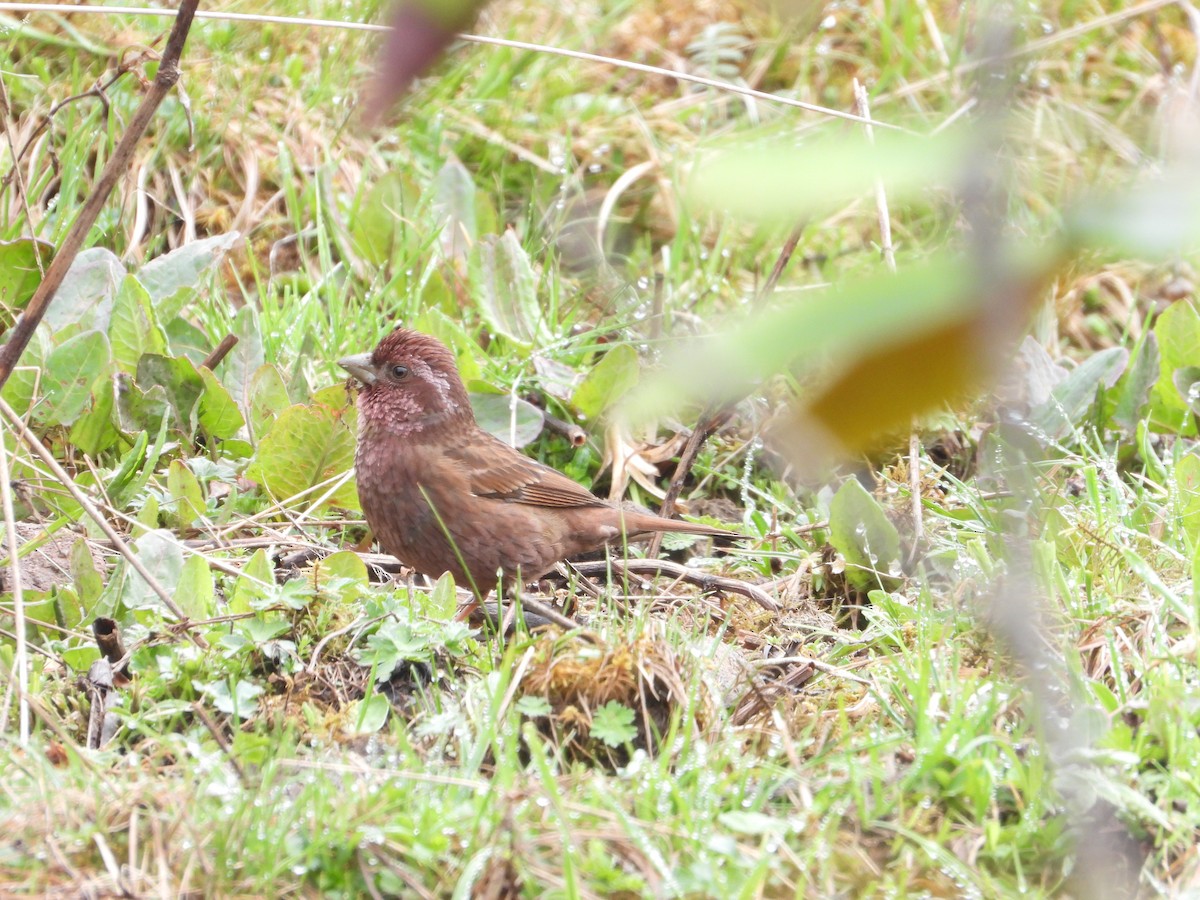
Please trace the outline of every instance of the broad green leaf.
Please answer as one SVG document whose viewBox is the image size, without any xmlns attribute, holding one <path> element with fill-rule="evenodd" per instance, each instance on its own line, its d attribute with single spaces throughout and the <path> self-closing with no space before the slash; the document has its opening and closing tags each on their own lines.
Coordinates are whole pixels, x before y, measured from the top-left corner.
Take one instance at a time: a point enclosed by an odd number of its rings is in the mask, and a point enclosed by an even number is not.
<svg viewBox="0 0 1200 900">
<path fill-rule="evenodd" d="M 968 163 L 973 140 L 964 128 L 931 138 L 880 131 L 872 142 L 860 131 L 816 138 L 797 146 L 789 140 L 774 139 L 755 145 L 736 146 L 706 155 L 697 165 L 689 182 L 689 194 L 698 202 L 754 222 L 794 224 L 816 211 L 830 211 L 854 200 L 873 196 L 878 184 L 885 186 L 891 203 L 926 196 L 933 186 L 953 181 Z"/>
<path fill-rule="evenodd" d="M 1114 385 L 1127 366 L 1129 354 L 1125 348 L 1113 347 L 1093 354 L 1069 372 L 1065 378 L 1055 386 L 1048 401 L 1037 409 L 1033 410 L 1030 419 L 1033 425 L 1052 441 L 1061 440 L 1067 436 L 1096 401 L 1101 391 Z"/>
<path fill-rule="evenodd" d="M 176 459 L 169 463 L 167 475 L 167 488 L 166 511 L 171 517 L 177 527 L 186 529 L 203 516 L 205 509 L 203 491 L 197 478 L 182 460 Z"/>
<path fill-rule="evenodd" d="M 250 558 L 244 566 L 234 585 L 230 600 L 230 612 L 236 614 L 244 614 L 252 611 L 256 602 L 272 597 L 275 591 L 274 571 L 264 549 L 258 549 Z"/>
<path fill-rule="evenodd" d="M 912 418 L 979 390 L 1025 319 L 1008 305 L 1024 304 L 1031 309 L 1058 254 L 1057 247 L 1034 256 L 1007 260 L 1006 269 L 1015 280 L 1004 292 L 980 284 L 969 260 L 947 255 L 891 275 L 872 277 L 838 290 L 762 314 L 699 345 L 691 357 L 637 392 L 633 414 L 661 413 L 687 402 L 704 405 L 737 400 L 772 374 L 790 369 L 799 377 L 811 377 L 820 369 L 825 384 L 807 391 L 789 419 L 780 421 L 775 439 L 789 442 L 797 460 L 813 467 L 831 450 L 865 449 L 883 435 L 911 427 Z M 1002 310 L 985 310 L 987 302 L 1005 304 Z M 1007 324 L 1014 332 L 1002 333 L 996 322 Z"/>
<path fill-rule="evenodd" d="M 252 440 L 258 441 L 266 434 L 279 414 L 292 405 L 284 381 L 275 365 L 268 364 L 260 367 L 253 375 L 250 386 L 248 411 L 248 418 Z"/>
<path fill-rule="evenodd" d="M 165 425 L 170 425 L 171 409 L 166 390 L 160 385 L 153 385 L 145 391 L 129 376 L 120 372 L 116 377 L 116 395 L 114 425 L 126 434 L 130 435 L 145 431 L 156 433 Z"/>
<path fill-rule="evenodd" d="M 163 530 L 151 530 L 134 541 L 133 545 L 137 558 L 167 591 L 173 591 L 178 584 L 183 571 L 184 562 L 182 547 L 170 532 Z M 142 609 L 158 609 L 165 618 L 171 616 L 170 611 L 164 608 L 160 598 L 135 570 L 130 569 L 125 572 L 125 581 L 121 599 L 126 608 L 133 610 Z"/>
<path fill-rule="evenodd" d="M 45 329 L 38 329 L 34 333 L 21 358 L 0 394 L 18 414 L 24 415 L 29 409 L 41 382 L 41 377 L 50 340 Z"/>
<path fill-rule="evenodd" d="M 406 243 L 411 240 L 408 223 L 414 220 L 418 208 L 420 193 L 411 177 L 399 170 L 394 169 L 383 176 L 361 196 L 359 204 L 350 218 L 350 236 L 353 251 L 366 262 L 376 266 L 383 266 L 403 257 Z"/>
<path fill-rule="evenodd" d="M 830 544 L 846 559 L 846 578 L 852 585 L 861 590 L 880 587 L 881 581 L 886 586 L 890 579 L 892 566 L 898 562 L 900 554 L 900 538 L 897 530 L 873 496 L 854 478 L 849 478 L 839 489 L 830 504 L 829 527 Z"/>
<path fill-rule="evenodd" d="M 168 352 L 164 355 L 177 356 L 185 356 L 199 368 L 212 348 L 212 342 L 205 332 L 184 318 L 177 316 L 165 324 L 165 332 L 168 342 Z"/>
<path fill-rule="evenodd" d="M 184 437 L 190 440 L 196 432 L 198 402 L 204 390 L 204 383 L 192 362 L 185 357 L 167 357 L 155 354 L 145 354 L 138 362 L 136 378 L 137 385 L 145 391 L 156 385 L 161 386 L 173 413 L 173 427 Z"/>
<path fill-rule="evenodd" d="M 275 498 L 282 502 L 348 472 L 354 464 L 355 435 L 338 412 L 323 404 L 291 406 L 280 415 L 260 442 L 254 460 L 246 473 L 247 477 L 260 483 Z M 326 503 L 331 506 L 357 510 L 358 502 L 354 481 L 350 478 L 327 498 Z M 332 485 L 326 484 L 305 495 L 304 504 L 310 504 L 324 494 Z"/>
<path fill-rule="evenodd" d="M 93 457 L 114 445 L 120 437 L 120 433 L 113 423 L 115 396 L 115 384 L 112 378 L 104 377 L 95 384 L 94 400 L 91 409 L 78 418 L 71 428 L 69 440 L 80 451 Z"/>
<path fill-rule="evenodd" d="M 190 619 L 208 619 L 216 612 L 214 580 L 209 565 L 202 555 L 192 554 L 187 559 L 183 566 L 174 597 L 177 604 Z"/>
<path fill-rule="evenodd" d="M 236 404 L 224 386 L 208 368 L 200 367 L 198 371 L 203 384 L 203 392 L 199 400 L 198 415 L 198 422 L 204 434 L 218 439 L 231 438 L 241 430 L 245 423 L 242 415 Z"/>
<path fill-rule="evenodd" d="M 544 414 L 542 410 L 522 399 L 511 395 L 470 393 L 470 401 L 480 427 L 514 447 L 519 448 L 526 446 L 541 433 L 544 422 Z"/>
<path fill-rule="evenodd" d="M 1134 352 L 1134 359 L 1118 386 L 1116 404 L 1110 419 L 1130 435 L 1135 433 L 1139 422 L 1143 419 L 1150 401 L 1150 393 L 1159 375 L 1160 357 L 1157 338 L 1153 331 L 1144 332 Z"/>
<path fill-rule="evenodd" d="M 97 568 L 86 538 L 79 538 L 72 546 L 70 562 L 72 581 L 81 604 L 90 610 L 102 594 L 104 583 L 103 574 Z"/>
<path fill-rule="evenodd" d="M 442 622 L 450 622 L 457 610 L 458 602 L 456 588 L 453 577 L 450 573 L 446 571 L 437 581 L 428 595 L 428 602 L 424 605 L 422 612 L 433 619 Z"/>
<path fill-rule="evenodd" d="M 110 251 L 101 247 L 93 247 L 80 252 L 73 262 L 46 313 L 43 324 L 56 334 L 69 326 L 77 326 L 83 330 L 94 329 L 106 332 L 114 299 L 126 274 L 125 265 Z"/>
<path fill-rule="evenodd" d="M 218 377 L 249 419 L 253 418 L 248 412 L 253 395 L 249 390 L 254 373 L 264 365 L 264 351 L 258 315 L 253 303 L 240 308 L 235 316 L 232 331 L 239 340 L 218 368 Z"/>
<path fill-rule="evenodd" d="M 475 185 L 470 172 L 452 154 L 434 179 L 432 211 L 434 219 L 440 226 L 439 240 L 444 258 L 465 263 L 469 250 L 477 238 L 475 207 Z"/>
<path fill-rule="evenodd" d="M 1180 526 L 1186 535 L 1189 547 L 1198 547 L 1197 539 L 1200 535 L 1200 457 L 1192 452 L 1183 456 L 1175 466 L 1174 479 L 1178 493 L 1177 508 Z"/>
<path fill-rule="evenodd" d="M 144 354 L 151 353 L 160 355 L 166 353 L 166 339 L 154 315 L 149 296 L 137 279 L 132 276 L 125 276 L 114 300 L 108 327 L 108 332 L 113 358 L 122 371 L 133 374 L 137 369 L 138 363 Z"/>
<path fill-rule="evenodd" d="M 352 551 L 347 550 L 334 553 L 329 556 L 314 563 L 311 570 L 314 589 L 328 591 L 340 598 L 347 601 L 353 600 L 360 589 L 366 587 L 369 579 L 366 565 L 360 556 Z"/>
<path fill-rule="evenodd" d="M 90 401 L 96 381 L 104 375 L 110 355 L 108 340 L 102 332 L 88 331 L 71 338 L 51 351 L 46 358 L 43 382 L 43 402 L 36 407 L 35 416 L 40 423 L 48 425 L 70 425 L 80 416 Z"/>
<path fill-rule="evenodd" d="M 1158 318 L 1153 331 L 1158 343 L 1160 357 L 1159 376 L 1151 392 L 1149 413 L 1152 426 L 1157 430 L 1177 433 L 1183 436 L 1190 436 L 1196 433 L 1195 419 L 1187 402 L 1176 387 L 1175 371 L 1182 368 L 1200 367 L 1200 316 L 1190 302 L 1181 302 L 1170 305 Z"/>
<path fill-rule="evenodd" d="M 0 241 L 0 333 L 14 324 L 19 312 L 25 308 L 41 281 L 42 269 L 49 265 L 54 253 L 53 244 L 26 238 L 12 241 Z M 39 259 L 43 268 L 39 269 Z"/>
<path fill-rule="evenodd" d="M 640 367 L 637 351 L 630 344 L 616 344 L 604 354 L 575 390 L 571 399 L 572 404 L 589 420 L 596 419 L 624 396 L 639 381 Z"/>
<path fill-rule="evenodd" d="M 372 734 L 378 732 L 384 727 L 391 712 L 391 704 L 386 696 L 379 694 L 372 694 L 351 704 L 348 709 L 346 729 L 349 734 Z"/>
<path fill-rule="evenodd" d="M 137 278 L 144 287 L 160 321 L 166 322 L 178 315 L 189 298 L 195 293 L 204 274 L 221 260 L 240 238 L 238 231 L 192 241 L 145 264 L 137 274 Z"/>
<path fill-rule="evenodd" d="M 501 237 L 487 236 L 481 239 L 478 245 L 479 276 L 477 283 L 480 310 L 489 327 L 496 333 L 526 347 L 547 336 L 544 324 L 544 317 L 538 302 L 536 285 L 537 279 L 530 260 L 511 229 Z"/>
</svg>

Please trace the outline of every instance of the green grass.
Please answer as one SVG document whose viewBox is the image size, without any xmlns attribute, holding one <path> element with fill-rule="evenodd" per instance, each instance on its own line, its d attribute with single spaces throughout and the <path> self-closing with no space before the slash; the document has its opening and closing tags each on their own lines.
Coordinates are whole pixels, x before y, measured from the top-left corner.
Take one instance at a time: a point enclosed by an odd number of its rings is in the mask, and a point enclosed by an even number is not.
<svg viewBox="0 0 1200 900">
<path fill-rule="evenodd" d="M 368 134 L 351 114 L 373 62 L 370 36 L 317 28 L 197 21 L 183 59 L 190 118 L 169 98 L 90 238 L 133 270 L 193 240 L 239 230 L 245 239 L 173 294 L 145 299 L 128 280 L 119 301 L 141 343 L 87 369 L 80 410 L 53 389 L 79 375 L 66 327 L 40 340 L 4 393 L 186 609 L 209 648 L 197 649 L 108 547 L 89 560 L 76 536 L 100 536 L 50 472 L 5 428 L 21 540 L 55 532 L 42 557 L 23 550 L 30 738 L 19 731 L 13 594 L 0 599 L 0 892 L 234 896 L 845 896 L 1081 896 L 1174 893 L 1195 882 L 1198 754 L 1196 545 L 1200 535 L 1200 469 L 1186 393 L 1200 326 L 1188 318 L 1192 256 L 1153 262 L 1105 246 L 1083 249 L 1046 284 L 1033 332 L 1055 360 L 1085 361 L 1113 345 L 1135 353 L 1120 382 L 1091 387 L 1056 434 L 995 457 L 999 415 L 987 400 L 933 417 L 920 426 L 923 543 L 911 565 L 897 563 L 913 539 L 908 457 L 903 439 L 815 484 L 796 477 L 807 451 L 772 443 L 767 425 L 819 379 L 800 365 L 761 384 L 701 453 L 683 493 L 694 511 L 738 523 L 747 539 L 703 568 L 765 585 L 782 611 L 660 580 L 568 593 L 585 630 L 486 637 L 453 622 L 450 588 L 382 584 L 349 552 L 275 582 L 279 559 L 307 546 L 344 551 L 365 535 L 350 490 L 318 502 L 349 469 L 352 421 L 336 359 L 369 348 L 398 321 L 435 333 L 452 345 L 474 391 L 535 397 L 560 419 L 578 420 L 577 384 L 591 374 L 599 394 L 648 381 L 684 336 L 732 333 L 752 305 L 791 226 L 760 227 L 692 205 L 687 191 L 704 150 L 738 137 L 792 141 L 856 130 L 842 121 L 552 54 L 463 43 L 442 59 L 380 132 Z M 851 111 L 855 76 L 872 92 L 872 116 L 925 134 L 971 100 L 970 22 L 956 4 L 930 4 L 949 66 L 916 4 L 875 3 L 776 24 L 737 5 L 611 3 L 563 8 L 505 2 L 486 9 L 477 32 L 706 72 L 692 42 L 710 19 L 744 40 L 730 70 L 757 88 Z M 1080 26 L 1080 32 L 1015 59 L 1008 220 L 1018 237 L 1046 244 L 1078 196 L 1128 183 L 1160 153 L 1163 121 L 1196 58 L 1186 19 L 1172 6 L 1104 25 L 1102 4 L 1055 4 L 1028 21 L 1019 43 Z M 8 105 L 0 179 L 52 104 L 85 91 L 166 29 L 150 18 L 31 16 L 27 30 L 0 32 Z M 132 71 L 95 98 L 65 104 L 21 161 L 22 183 L 0 181 L 0 240 L 61 239 L 142 94 Z M 525 450 L 601 493 L 630 474 L 601 463 L 619 436 L 661 466 L 629 481 L 621 496 L 652 506 L 698 409 L 664 411 L 644 432 L 610 427 L 616 396 L 580 421 L 589 437 L 581 449 L 545 430 Z M 869 190 L 852 204 L 816 210 L 768 308 L 785 311 L 880 269 L 879 220 Z M 962 206 L 943 184 L 890 207 L 901 273 L 963 245 Z M 85 750 L 90 703 L 79 682 L 97 656 L 91 622 L 113 616 L 132 652 L 132 682 L 117 689 L 119 730 L 104 750 Z M 476 248 L 455 259 L 440 231 L 451 208 L 477 243 L 512 232 L 532 288 L 489 277 Z M 187 363 L 158 375 L 141 351 L 197 361 L 229 332 L 241 340 L 210 381 L 192 388 Z M 1154 328 L 1162 354 L 1129 416 L 1141 336 Z M 339 19 L 343 6 L 296 3 L 270 13 Z M 224 431 L 214 417 L 229 401 L 250 424 Z M 836 493 L 858 471 L 874 499 Z M 608 197 L 602 262 L 596 251 L 597 218 Z M 271 486 L 313 488 L 277 504 Z M 853 350 L 854 321 L 828 341 Z"/>
</svg>

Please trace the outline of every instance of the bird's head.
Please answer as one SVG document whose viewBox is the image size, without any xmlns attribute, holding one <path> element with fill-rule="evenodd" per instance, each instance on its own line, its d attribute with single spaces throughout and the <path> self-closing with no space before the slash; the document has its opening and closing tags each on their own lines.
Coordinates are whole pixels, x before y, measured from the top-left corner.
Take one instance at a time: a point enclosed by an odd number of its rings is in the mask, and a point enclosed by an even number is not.
<svg viewBox="0 0 1200 900">
<path fill-rule="evenodd" d="M 464 420 L 473 421 L 473 414 L 465 387 L 458 372 L 454 357 L 446 346 L 433 337 L 407 329 L 397 329 L 383 339 L 373 352 L 340 359 L 338 363 L 361 383 L 359 406 L 363 426 L 380 427 L 392 432 L 409 434 Z"/>
</svg>

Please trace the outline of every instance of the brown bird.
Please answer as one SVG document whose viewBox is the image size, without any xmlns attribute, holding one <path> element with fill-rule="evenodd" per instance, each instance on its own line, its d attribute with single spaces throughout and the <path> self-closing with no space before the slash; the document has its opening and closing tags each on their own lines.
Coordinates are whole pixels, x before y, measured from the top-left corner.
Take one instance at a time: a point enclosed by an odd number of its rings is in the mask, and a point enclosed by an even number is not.
<svg viewBox="0 0 1200 900">
<path fill-rule="evenodd" d="M 502 579 L 510 587 L 538 579 L 560 561 L 626 538 L 658 531 L 736 537 L 722 529 L 620 508 L 600 499 L 563 474 L 525 456 L 478 426 L 452 353 L 438 340 L 413 330 L 397 329 L 382 340 L 372 353 L 348 357 L 338 363 L 362 383 L 358 399 L 359 427 L 356 461 L 358 493 L 366 519 L 384 550 L 423 574 L 435 578 L 447 572 L 481 599 Z"/>
</svg>

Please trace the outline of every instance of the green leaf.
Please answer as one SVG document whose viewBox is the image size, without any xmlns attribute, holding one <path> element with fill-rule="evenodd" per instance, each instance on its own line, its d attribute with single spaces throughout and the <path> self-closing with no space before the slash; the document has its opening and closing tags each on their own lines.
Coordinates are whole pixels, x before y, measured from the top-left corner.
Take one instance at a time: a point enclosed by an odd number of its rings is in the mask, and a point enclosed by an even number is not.
<svg viewBox="0 0 1200 900">
<path fill-rule="evenodd" d="M 383 266 L 403 257 L 406 242 L 411 239 L 407 223 L 413 221 L 418 208 L 420 192 L 410 176 L 398 170 L 392 170 L 376 181 L 372 187 L 367 189 L 350 219 L 350 237 L 353 251 L 366 262 L 376 266 Z"/>
<path fill-rule="evenodd" d="M 49 342 L 46 330 L 38 328 L 34 333 L 30 341 L 0 394 L 18 414 L 24 415 L 29 409 L 39 385 Z"/>
<path fill-rule="evenodd" d="M 1112 422 L 1131 435 L 1135 433 L 1149 406 L 1151 391 L 1159 375 L 1160 359 L 1157 338 L 1153 331 L 1143 333 L 1134 353 L 1133 360 L 1118 386 L 1116 406 L 1111 416 Z"/>
<path fill-rule="evenodd" d="M 479 279 L 477 279 L 480 310 L 486 322 L 493 331 L 525 347 L 548 337 L 541 308 L 538 303 L 536 285 L 537 278 L 527 255 L 510 228 L 501 237 L 485 236 L 478 244 Z"/>
<path fill-rule="evenodd" d="M 470 393 L 470 401 L 480 427 L 514 447 L 521 448 L 533 441 L 543 430 L 544 414 L 542 410 L 514 395 Z"/>
<path fill-rule="evenodd" d="M 475 185 L 470 173 L 456 157 L 451 155 L 437 175 L 433 184 L 433 217 L 440 227 L 439 239 L 443 255 L 450 260 L 465 261 L 469 250 L 477 238 L 475 202 Z"/>
<path fill-rule="evenodd" d="M 859 590 L 879 587 L 882 581 L 886 589 L 893 564 L 900 559 L 900 538 L 897 530 L 873 496 L 854 478 L 849 478 L 836 493 L 830 504 L 829 527 L 829 542 L 846 560 L 846 579 Z"/>
<path fill-rule="evenodd" d="M 266 434 L 277 417 L 292 404 L 282 376 L 274 365 L 267 364 L 260 367 L 253 374 L 250 385 L 247 420 L 249 424 L 253 441 L 258 441 Z"/>
<path fill-rule="evenodd" d="M 265 437 L 260 441 L 254 460 L 246 472 L 247 477 L 260 483 L 275 498 L 282 502 L 345 473 L 354 465 L 355 436 L 342 414 L 322 404 L 307 406 L 296 405 L 288 408 L 278 417 Z M 359 508 L 354 481 L 350 478 L 324 501 L 330 506 L 355 510 Z M 328 490 L 328 484 L 306 495 L 306 503 L 312 503 Z"/>
<path fill-rule="evenodd" d="M 183 567 L 174 598 L 179 606 L 190 619 L 206 619 L 211 617 L 216 611 L 214 581 L 209 565 L 202 555 L 194 554 L 188 557 Z"/>
<path fill-rule="evenodd" d="M 204 383 L 192 362 L 185 357 L 167 357 L 155 354 L 146 354 L 138 361 L 136 383 L 145 391 L 156 385 L 161 386 L 173 414 L 173 427 L 189 441 L 195 433 L 197 425 L 197 406 L 204 389 Z"/>
<path fill-rule="evenodd" d="M 598 364 L 594 366 L 574 392 L 571 402 L 587 419 L 594 420 L 607 410 L 639 382 L 640 364 L 636 350 L 630 344 L 616 344 L 603 355 Z"/>
<path fill-rule="evenodd" d="M 236 614 L 242 614 L 252 612 L 256 602 L 272 597 L 275 592 L 274 570 L 264 549 L 258 549 L 243 566 L 241 573 L 235 582 L 230 598 L 230 612 Z"/>
<path fill-rule="evenodd" d="M 1200 456 L 1192 453 L 1183 456 L 1175 466 L 1174 479 L 1177 490 L 1177 510 L 1179 524 L 1186 536 L 1189 547 L 1198 547 L 1197 539 L 1200 535 Z"/>
<path fill-rule="evenodd" d="M 70 443 L 82 452 L 94 456 L 113 446 L 120 437 L 120 433 L 113 423 L 115 398 L 115 385 L 110 379 L 106 378 L 96 383 L 93 407 L 80 417 L 72 426 L 69 437 Z"/>
<path fill-rule="evenodd" d="M 137 370 L 138 362 L 145 353 L 165 354 L 167 345 L 166 338 L 158 324 L 150 304 L 150 298 L 141 284 L 132 276 L 125 276 L 114 300 L 107 331 L 114 359 L 121 370 L 131 374 Z"/>
<path fill-rule="evenodd" d="M 422 612 L 431 618 L 441 622 L 450 622 L 457 610 L 458 601 L 455 583 L 452 575 L 448 572 L 440 576 L 429 593 L 427 602 L 423 607 Z"/>
<path fill-rule="evenodd" d="M 105 372 L 110 355 L 108 340 L 102 332 L 88 331 L 71 338 L 51 351 L 46 359 L 43 383 L 44 392 L 43 401 L 36 409 L 35 418 L 39 423 L 47 425 L 70 425 L 80 416 L 91 399 L 93 387 Z"/>
<path fill-rule="evenodd" d="M 333 595 L 346 602 L 352 602 L 368 584 L 369 579 L 366 565 L 360 556 L 352 551 L 346 550 L 336 552 L 325 558 L 314 563 L 312 567 L 312 578 L 316 589 Z"/>
<path fill-rule="evenodd" d="M 1061 440 L 1071 433 L 1097 399 L 1101 390 L 1114 385 L 1127 366 L 1129 354 L 1125 348 L 1115 347 L 1094 353 L 1073 369 L 1054 387 L 1048 400 L 1032 412 L 1030 417 L 1031 423 L 1052 441 Z"/>
<path fill-rule="evenodd" d="M 391 712 L 391 705 L 387 697 L 381 694 L 372 694 L 352 704 L 348 707 L 347 732 L 354 734 L 372 734 L 378 732 L 384 727 Z"/>
<path fill-rule="evenodd" d="M 165 330 L 169 348 L 166 355 L 175 356 L 185 356 L 199 368 L 211 350 L 212 342 L 206 333 L 184 318 L 177 316 L 166 323 Z"/>
<path fill-rule="evenodd" d="M 104 588 L 104 577 L 97 568 L 86 538 L 79 538 L 72 546 L 70 562 L 72 580 L 81 604 L 90 610 L 98 600 Z"/>
<path fill-rule="evenodd" d="M 879 131 L 872 142 L 861 131 L 830 137 L 818 137 L 798 146 L 785 139 L 772 139 L 756 146 L 744 145 L 705 155 L 695 168 L 689 187 L 691 197 L 701 203 L 755 222 L 793 225 L 816 211 L 830 211 L 857 199 L 872 196 L 878 184 L 883 184 L 892 203 L 927 195 L 932 186 L 954 180 L 968 162 L 972 140 L 965 128 L 932 138 Z"/>
<path fill-rule="evenodd" d="M 1159 376 L 1150 394 L 1150 416 L 1152 427 L 1190 437 L 1196 433 L 1195 419 L 1187 402 L 1177 389 L 1174 378 L 1177 368 L 1200 367 L 1200 315 L 1190 303 L 1181 301 L 1171 305 L 1158 317 L 1154 330 L 1160 353 Z"/>
<path fill-rule="evenodd" d="M 547 716 L 552 712 L 552 706 L 545 698 L 533 695 L 525 695 L 516 701 L 515 707 L 522 716 L 528 718 L 539 718 Z"/>
<path fill-rule="evenodd" d="M 610 747 L 618 747 L 631 742 L 636 738 L 635 715 L 632 709 L 616 701 L 610 701 L 594 711 L 590 732 L 592 738 L 603 742 Z"/>
<path fill-rule="evenodd" d="M 218 368 L 218 375 L 230 394 L 244 412 L 248 411 L 252 396 L 249 390 L 253 376 L 264 364 L 264 351 L 258 314 L 254 304 L 249 304 L 238 310 L 234 318 L 232 333 L 238 338 L 238 342 Z"/>
<path fill-rule="evenodd" d="M 166 505 L 175 527 L 185 529 L 189 527 L 203 515 L 206 508 L 200 483 L 192 472 L 182 460 L 176 459 L 170 462 L 167 475 L 167 488 L 168 494 Z"/>
<path fill-rule="evenodd" d="M 149 531 L 134 541 L 134 548 L 137 558 L 162 586 L 169 591 L 178 585 L 183 571 L 184 563 L 182 547 L 170 532 L 157 529 Z M 121 598 L 126 608 L 133 610 L 144 609 L 156 609 L 165 617 L 171 616 L 171 612 L 163 607 L 161 599 L 135 571 L 130 569 L 125 572 L 125 580 Z"/>
<path fill-rule="evenodd" d="M 158 433 L 162 427 L 170 425 L 170 406 L 165 389 L 160 385 L 152 385 L 149 390 L 144 391 L 131 377 L 124 373 L 119 373 L 116 378 L 116 395 L 114 423 L 123 432 L 128 435 L 136 434 L 143 431 Z"/>
<path fill-rule="evenodd" d="M 48 307 L 43 323 L 55 334 L 70 326 L 78 326 L 81 330 L 96 329 L 106 332 L 114 299 L 126 275 L 125 265 L 110 251 L 101 247 L 93 247 L 80 252 L 69 268 L 52 304 Z"/>
<path fill-rule="evenodd" d="M 207 271 L 217 264 L 241 237 L 237 231 L 192 241 L 145 264 L 138 273 L 137 278 L 144 287 L 160 321 L 169 321 L 175 317 L 198 288 L 200 281 Z"/>
<path fill-rule="evenodd" d="M 41 271 L 38 264 L 40 259 L 42 268 L 48 266 L 54 254 L 54 246 L 46 242 L 27 238 L 11 241 L 0 241 L 0 332 L 5 331 L 14 324 L 20 311 L 24 309 L 41 281 Z"/>
<path fill-rule="evenodd" d="M 200 367 L 198 371 L 203 385 L 203 392 L 199 400 L 198 415 L 198 423 L 204 434 L 219 439 L 230 438 L 238 434 L 245 423 L 240 410 L 229 393 L 213 373 L 206 367 Z"/>
</svg>

